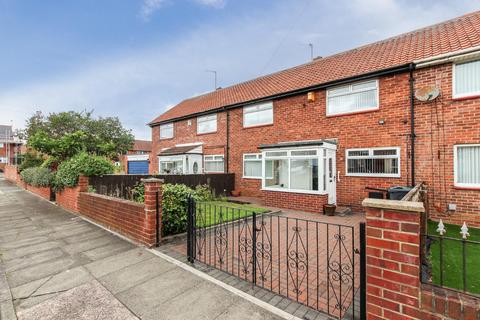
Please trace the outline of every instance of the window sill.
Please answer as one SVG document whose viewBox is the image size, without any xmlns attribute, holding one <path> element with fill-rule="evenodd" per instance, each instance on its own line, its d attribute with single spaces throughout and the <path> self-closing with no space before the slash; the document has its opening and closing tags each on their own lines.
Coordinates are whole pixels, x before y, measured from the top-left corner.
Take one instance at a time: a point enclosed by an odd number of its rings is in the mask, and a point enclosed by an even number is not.
<svg viewBox="0 0 480 320">
<path fill-rule="evenodd" d="M 345 177 L 352 177 L 369 178 L 401 178 L 401 175 L 379 175 L 361 174 L 345 174 Z"/>
<path fill-rule="evenodd" d="M 158 139 L 161 141 L 172 140 L 175 138 L 173 137 L 169 138 L 162 138 Z"/>
<path fill-rule="evenodd" d="M 214 131 L 210 132 L 202 133 L 198 133 L 195 135 L 200 136 L 212 134 L 215 134 L 219 132 L 217 131 Z"/>
<path fill-rule="evenodd" d="M 362 114 L 374 112 L 381 110 L 380 109 L 379 107 L 374 109 L 369 109 L 358 111 L 344 113 L 332 114 L 326 114 L 326 116 L 327 118 L 334 117 L 349 116 Z"/>
<path fill-rule="evenodd" d="M 262 177 L 254 177 L 242 176 L 242 179 L 249 179 L 258 180 L 262 180 Z"/>
<path fill-rule="evenodd" d="M 317 191 L 299 190 L 284 189 L 276 188 L 263 188 L 260 190 L 265 191 L 281 192 L 290 193 L 306 194 L 317 195 L 328 195 L 328 193 L 323 191 Z"/>
<path fill-rule="evenodd" d="M 259 128 L 273 126 L 273 123 L 269 123 L 271 124 L 263 124 L 251 126 L 243 126 L 242 129 L 246 129 Z"/>
<path fill-rule="evenodd" d="M 454 189 L 458 190 L 462 190 L 469 191 L 467 190 L 476 191 L 480 191 L 480 186 L 462 186 L 456 185 L 455 184 Z"/>
<path fill-rule="evenodd" d="M 480 94 L 476 93 L 478 94 L 474 94 L 465 96 L 460 96 L 456 97 L 454 96 L 452 97 L 452 101 L 462 101 L 467 100 L 480 98 Z"/>
</svg>

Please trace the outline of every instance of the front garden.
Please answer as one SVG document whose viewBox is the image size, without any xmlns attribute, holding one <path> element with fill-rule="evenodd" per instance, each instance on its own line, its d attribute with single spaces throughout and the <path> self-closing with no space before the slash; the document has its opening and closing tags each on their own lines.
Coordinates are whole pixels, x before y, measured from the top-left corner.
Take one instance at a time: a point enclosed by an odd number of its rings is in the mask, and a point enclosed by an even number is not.
<svg viewBox="0 0 480 320">
<path fill-rule="evenodd" d="M 446 231 L 441 241 L 438 231 L 437 233 L 438 222 L 432 221 L 428 221 L 428 234 L 435 236 L 426 238 L 430 249 L 430 253 L 427 257 L 431 265 L 431 280 L 433 284 L 440 285 L 451 288 L 469 292 L 475 294 L 480 294 L 480 229 L 472 228 L 468 228 L 469 235 L 465 244 L 462 240 L 462 236 L 460 232 L 460 225 L 445 224 Z"/>
</svg>

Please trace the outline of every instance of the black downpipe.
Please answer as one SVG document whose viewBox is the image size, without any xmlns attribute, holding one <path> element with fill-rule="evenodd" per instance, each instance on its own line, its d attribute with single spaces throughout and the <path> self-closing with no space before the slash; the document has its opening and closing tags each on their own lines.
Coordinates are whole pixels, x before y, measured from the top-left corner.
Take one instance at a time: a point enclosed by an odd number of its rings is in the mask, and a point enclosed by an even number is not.
<svg viewBox="0 0 480 320">
<path fill-rule="evenodd" d="M 225 159 L 226 163 L 226 173 L 229 173 L 229 160 L 230 142 L 230 112 L 229 110 L 224 108 L 225 111 L 226 109 L 226 155 Z"/>
<path fill-rule="evenodd" d="M 414 69 L 415 67 L 413 63 L 411 63 L 409 69 L 410 101 L 410 128 L 411 150 L 411 185 L 415 187 L 415 140 L 416 138 L 415 127 L 414 100 L 415 99 L 414 92 L 414 84 L 415 80 L 413 74 Z"/>
</svg>

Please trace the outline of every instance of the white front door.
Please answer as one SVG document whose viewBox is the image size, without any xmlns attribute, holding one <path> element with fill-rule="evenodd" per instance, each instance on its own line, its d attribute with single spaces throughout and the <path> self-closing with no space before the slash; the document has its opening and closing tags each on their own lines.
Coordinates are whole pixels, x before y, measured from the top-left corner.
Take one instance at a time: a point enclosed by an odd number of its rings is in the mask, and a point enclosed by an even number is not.
<svg viewBox="0 0 480 320">
<path fill-rule="evenodd" d="M 336 150 L 327 149 L 326 166 L 325 171 L 326 169 L 326 188 L 328 195 L 328 204 L 336 204 L 336 179 L 337 181 L 336 172 Z"/>
</svg>

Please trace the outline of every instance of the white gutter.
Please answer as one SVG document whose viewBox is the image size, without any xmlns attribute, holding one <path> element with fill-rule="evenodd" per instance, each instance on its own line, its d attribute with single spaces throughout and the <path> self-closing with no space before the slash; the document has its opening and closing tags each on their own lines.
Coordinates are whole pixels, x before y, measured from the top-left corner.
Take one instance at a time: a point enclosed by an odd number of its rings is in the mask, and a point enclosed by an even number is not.
<svg viewBox="0 0 480 320">
<path fill-rule="evenodd" d="M 412 61 L 415 65 L 416 69 L 423 68 L 430 66 L 451 62 L 453 62 L 472 59 L 480 57 L 480 46 L 477 46 L 469 48 L 460 50 L 438 55 L 423 59 Z"/>
</svg>

